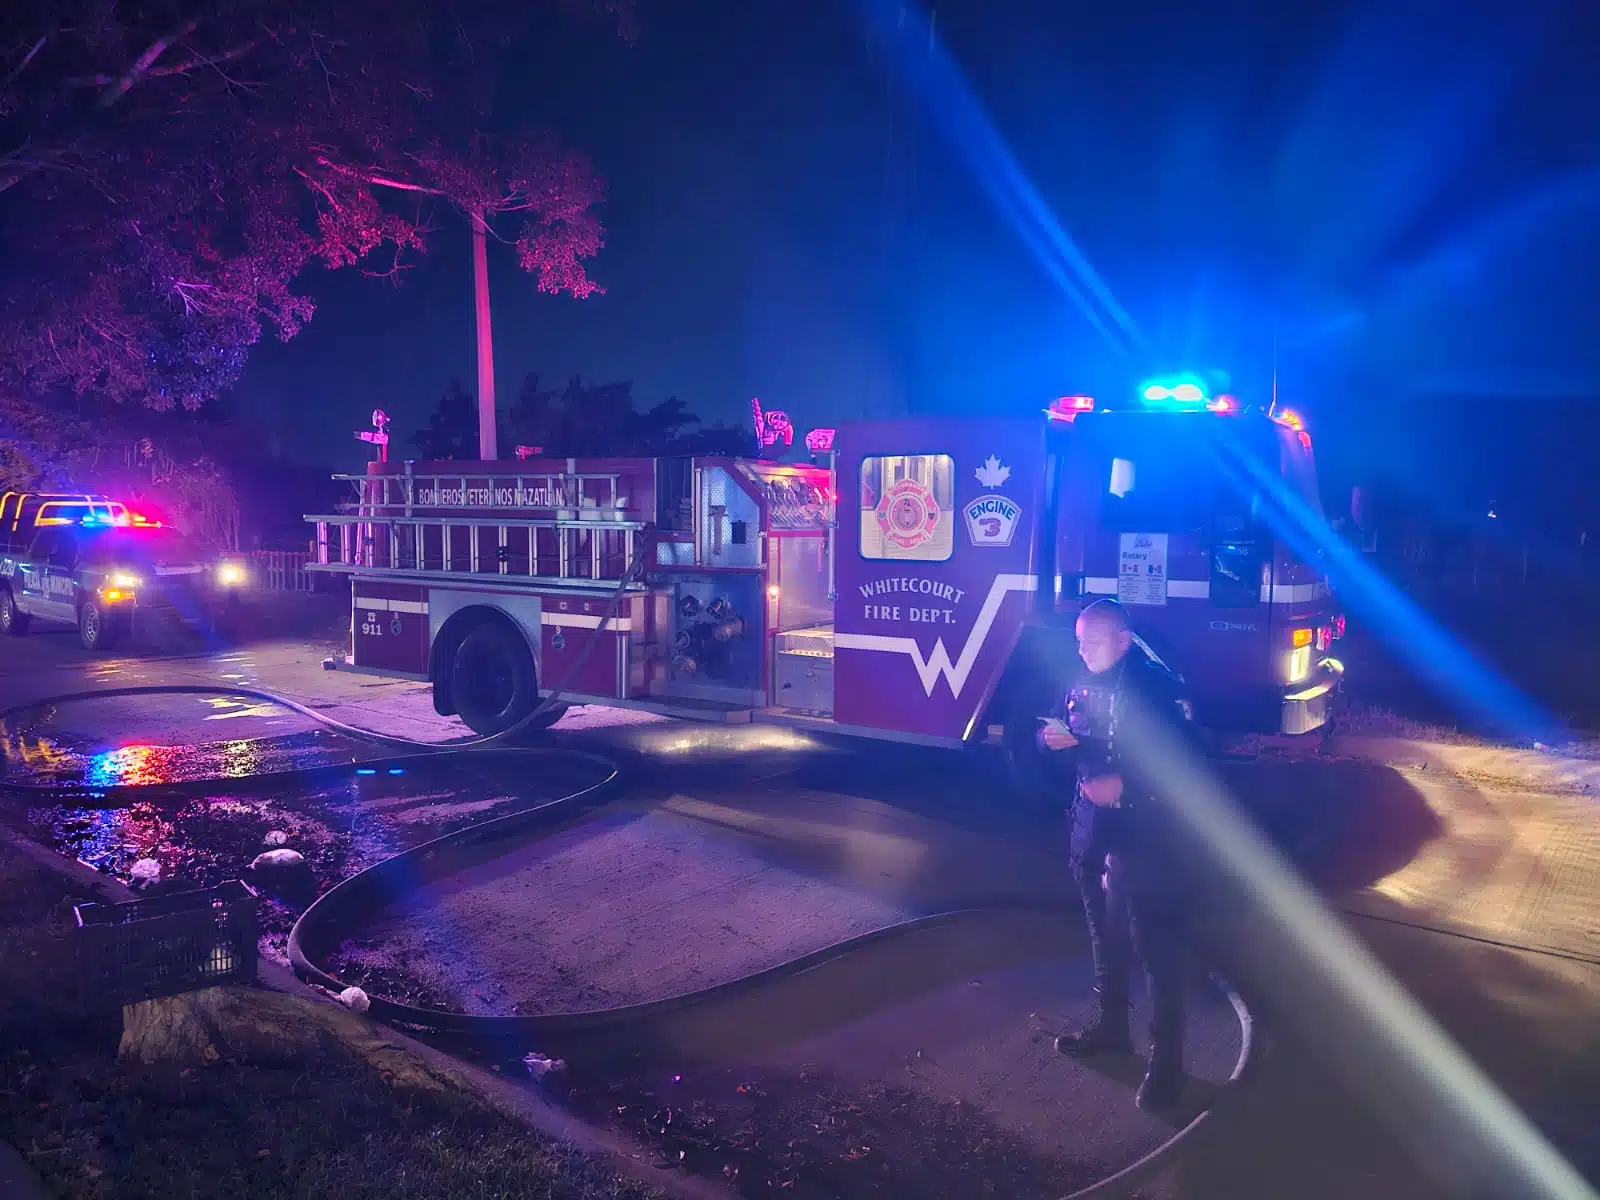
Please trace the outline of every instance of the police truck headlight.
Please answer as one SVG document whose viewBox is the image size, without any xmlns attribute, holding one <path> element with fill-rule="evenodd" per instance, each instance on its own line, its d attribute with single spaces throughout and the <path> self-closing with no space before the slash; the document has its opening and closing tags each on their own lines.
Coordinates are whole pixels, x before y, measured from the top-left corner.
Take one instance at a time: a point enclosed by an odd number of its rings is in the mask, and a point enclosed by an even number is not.
<svg viewBox="0 0 1600 1200">
<path fill-rule="evenodd" d="M 137 575 L 124 572 L 115 572 L 109 576 L 107 583 L 110 588 L 122 590 L 131 590 L 138 587 L 141 581 Z"/>
<path fill-rule="evenodd" d="M 225 588 L 241 586 L 247 582 L 247 575 L 245 570 L 241 565 L 234 563 L 225 563 L 218 567 L 216 574 L 217 582 Z"/>
</svg>

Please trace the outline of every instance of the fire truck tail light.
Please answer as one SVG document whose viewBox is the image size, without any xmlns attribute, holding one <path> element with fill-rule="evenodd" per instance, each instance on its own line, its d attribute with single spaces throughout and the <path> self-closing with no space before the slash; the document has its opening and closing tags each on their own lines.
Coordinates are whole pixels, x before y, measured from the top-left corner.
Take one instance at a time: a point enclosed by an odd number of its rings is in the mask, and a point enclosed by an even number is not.
<svg viewBox="0 0 1600 1200">
<path fill-rule="evenodd" d="M 1314 634 L 1312 628 L 1297 628 L 1292 631 L 1291 644 L 1295 649 L 1312 646 Z"/>
<path fill-rule="evenodd" d="M 1332 630 L 1332 636 L 1335 641 L 1341 639 L 1345 636 L 1346 624 L 1346 617 L 1342 614 L 1334 619 Z"/>
<path fill-rule="evenodd" d="M 1286 682 L 1291 684 L 1299 682 L 1307 678 L 1311 671 L 1311 657 L 1312 651 L 1310 645 L 1302 645 L 1291 651 L 1288 657 L 1286 674 L 1287 678 Z"/>
<path fill-rule="evenodd" d="M 1320 626 L 1316 631 L 1315 649 L 1319 652 L 1325 652 L 1330 648 L 1333 640 L 1333 625 Z"/>
</svg>

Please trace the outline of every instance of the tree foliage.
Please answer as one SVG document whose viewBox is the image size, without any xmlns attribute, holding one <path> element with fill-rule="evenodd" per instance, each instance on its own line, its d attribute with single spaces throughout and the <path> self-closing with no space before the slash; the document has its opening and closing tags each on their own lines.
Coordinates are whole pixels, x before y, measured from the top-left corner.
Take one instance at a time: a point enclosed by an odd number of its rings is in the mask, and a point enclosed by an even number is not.
<svg viewBox="0 0 1600 1200">
<path fill-rule="evenodd" d="M 745 429 L 705 423 L 675 396 L 641 412 L 634 401 L 631 381 L 592 385 L 575 376 L 560 390 L 542 388 L 537 374 L 528 375 L 513 405 L 497 414 L 501 458 L 511 458 L 518 446 L 536 448 L 541 454 L 554 457 L 654 456 L 685 454 L 750 454 L 753 440 Z M 475 460 L 478 456 L 476 400 L 454 379 L 424 427 L 410 438 L 423 460 Z"/>
<path fill-rule="evenodd" d="M 542 36 L 554 8 L 580 9 L 630 28 L 633 14 L 626 0 L 551 0 L 546 6 L 475 0 L 339 0 L 10 0 L 0 8 L 0 249 L 9 283 L 0 291 L 0 384 L 39 392 L 66 389 L 165 408 L 200 406 L 236 381 L 249 350 L 265 333 L 291 339 L 315 310 L 295 282 L 313 265 L 393 276 L 424 248 L 439 213 L 480 214 L 496 235 L 514 241 L 521 264 L 545 291 L 582 297 L 598 290 L 583 265 L 603 244 L 594 208 L 603 190 L 585 161 L 550 135 L 511 128 L 498 115 L 507 56 L 521 39 Z"/>
<path fill-rule="evenodd" d="M 227 440 L 174 414 L 162 416 L 138 410 L 116 410 L 103 401 L 87 398 L 46 411 L 36 404 L 0 401 L 0 490 L 83 490 L 109 495 L 141 511 L 153 513 L 203 541 L 231 551 L 240 547 L 241 505 L 230 471 L 217 459 L 217 451 L 227 454 Z"/>
<path fill-rule="evenodd" d="M 646 456 L 699 453 L 749 453 L 751 439 L 743 430 L 707 425 L 675 396 L 641 412 L 636 406 L 630 381 L 593 385 L 575 376 L 560 391 L 542 388 L 537 374 L 527 375 L 513 407 L 507 412 L 503 423 L 513 444 L 542 448 L 546 455 L 565 457 Z"/>
<path fill-rule="evenodd" d="M 421 460 L 475 460 L 479 448 L 477 407 L 474 395 L 466 390 L 459 379 L 452 379 L 424 428 L 414 433 L 410 439 Z"/>
</svg>

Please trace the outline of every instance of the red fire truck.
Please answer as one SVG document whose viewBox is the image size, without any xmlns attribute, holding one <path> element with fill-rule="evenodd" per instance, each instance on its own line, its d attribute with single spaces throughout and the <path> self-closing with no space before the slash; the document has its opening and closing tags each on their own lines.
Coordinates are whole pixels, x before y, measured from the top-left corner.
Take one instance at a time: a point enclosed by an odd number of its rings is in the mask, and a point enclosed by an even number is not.
<svg viewBox="0 0 1600 1200">
<path fill-rule="evenodd" d="M 316 527 L 315 569 L 352 576 L 352 668 L 432 683 L 436 708 L 485 735 L 511 728 L 557 691 L 541 721 L 554 724 L 566 704 L 602 704 L 702 720 L 773 723 L 951 748 L 999 739 L 1020 759 L 1030 754 L 1037 717 L 1059 693 L 1074 657 L 1073 618 L 1087 601 L 1114 595 L 1130 608 L 1143 645 L 1185 676 L 1202 724 L 1233 729 L 1305 734 L 1323 725 L 1342 670 L 1329 648 L 1342 625 L 1317 564 L 1300 560 L 1266 516 L 1285 496 L 1319 513 L 1310 439 L 1291 416 L 1246 410 L 1227 397 L 1158 396 L 1153 384 L 1139 408 L 1102 413 L 1085 397 L 1054 402 L 1043 419 L 929 417 L 855 423 L 809 436 L 810 462 L 766 458 L 524 459 L 514 462 L 375 462 L 350 481 L 356 496 L 345 512 L 307 517 Z M 1235 463 L 1246 456 L 1258 479 L 1241 483 Z"/>
</svg>

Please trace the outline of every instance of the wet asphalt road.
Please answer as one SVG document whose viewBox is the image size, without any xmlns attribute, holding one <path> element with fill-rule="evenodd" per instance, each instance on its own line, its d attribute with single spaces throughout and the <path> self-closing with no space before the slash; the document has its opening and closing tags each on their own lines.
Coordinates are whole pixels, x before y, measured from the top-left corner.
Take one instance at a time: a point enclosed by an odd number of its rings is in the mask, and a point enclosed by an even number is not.
<svg viewBox="0 0 1600 1200">
<path fill-rule="evenodd" d="M 1366 946 L 1591 1178 L 1600 1174 L 1594 1115 L 1600 1108 L 1600 844 L 1590 795 L 1521 789 L 1515 781 L 1354 762 L 1263 761 L 1219 768 L 1231 787 L 1305 850 L 1304 865 Z M 1361 1061 L 1362 1046 L 1313 1044 L 1279 1037 L 1257 1083 L 1198 1153 L 1149 1190 L 1149 1195 L 1211 1197 L 1434 1196 L 1473 1194 L 1447 1167 L 1461 1159 L 1460 1147 L 1436 1142 L 1419 1121 L 1383 1112 L 1383 1074 L 1374 1063 L 1369 1090 L 1330 1069 L 1339 1059 Z M 758 781 L 783 803 L 823 796 L 841 804 L 869 804 L 966 835 L 1044 843 L 1050 835 L 1006 806 L 987 765 L 895 750 L 818 748 L 808 739 L 758 730 L 707 730 L 588 712 L 575 714 L 557 730 L 560 740 L 597 749 L 620 748 L 667 793 L 692 796 L 735 779 Z M 392 728 L 421 731 L 429 714 L 414 696 L 364 687 L 355 677 L 319 678 L 314 667 L 320 652 L 296 643 L 106 661 L 91 659 L 69 634 L 52 633 L 0 644 L 0 699 L 5 707 L 43 694 L 130 683 L 217 681 L 275 685 L 305 696 L 337 692 L 342 713 L 393 719 Z M 203 714 L 186 705 L 139 704 L 67 721 L 67 732 L 93 753 L 217 728 L 255 754 L 303 754 L 310 731 L 301 721 L 223 701 Z M 351 762 L 361 749 L 332 741 L 315 752 Z"/>
</svg>

